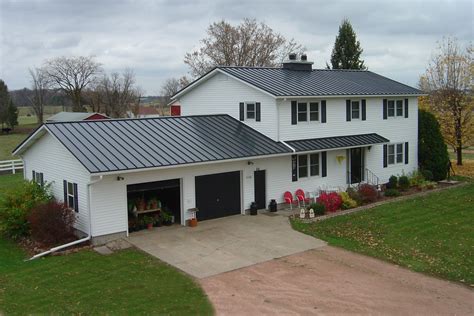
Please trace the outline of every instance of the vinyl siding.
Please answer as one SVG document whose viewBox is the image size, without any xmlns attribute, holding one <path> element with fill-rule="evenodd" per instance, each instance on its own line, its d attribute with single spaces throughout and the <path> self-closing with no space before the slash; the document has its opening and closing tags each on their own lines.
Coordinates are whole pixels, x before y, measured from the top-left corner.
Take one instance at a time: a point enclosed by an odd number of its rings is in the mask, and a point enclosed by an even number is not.
<svg viewBox="0 0 474 316">
<path fill-rule="evenodd" d="M 22 158 L 25 165 L 24 174 L 26 179 L 31 180 L 32 176 L 32 170 L 44 173 L 44 181 L 51 184 L 52 193 L 59 202 L 64 200 L 63 179 L 78 184 L 78 200 L 79 212 L 75 214 L 77 219 L 75 227 L 83 232 L 88 233 L 89 227 L 88 223 L 87 194 L 87 184 L 89 181 L 89 173 L 72 155 L 61 143 L 48 133 L 42 137 L 26 151 Z"/>
<path fill-rule="evenodd" d="M 179 99 L 181 106 L 181 115 L 223 114 L 228 114 L 239 120 L 239 102 L 261 102 L 261 121 L 257 122 L 254 120 L 244 120 L 244 123 L 260 132 L 264 133 L 272 139 L 277 140 L 277 122 L 278 115 L 274 98 L 222 73 L 218 73 L 212 77 L 198 87 L 190 91 Z"/>
</svg>

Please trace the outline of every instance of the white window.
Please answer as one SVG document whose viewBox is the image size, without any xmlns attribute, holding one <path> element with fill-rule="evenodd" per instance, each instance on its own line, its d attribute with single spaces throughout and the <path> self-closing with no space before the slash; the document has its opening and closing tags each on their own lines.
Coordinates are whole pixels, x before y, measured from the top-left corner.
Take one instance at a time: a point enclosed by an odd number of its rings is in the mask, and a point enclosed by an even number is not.
<svg viewBox="0 0 474 316">
<path fill-rule="evenodd" d="M 255 103 L 246 103 L 246 115 L 247 119 L 255 119 L 256 117 L 256 112 Z"/>
<path fill-rule="evenodd" d="M 297 106 L 297 114 L 298 122 L 307 122 L 309 118 L 310 123 L 311 122 L 315 121 L 319 121 L 319 103 L 317 102 L 299 102 Z"/>
<path fill-rule="evenodd" d="M 352 101 L 351 104 L 351 118 L 354 119 L 360 119 L 360 105 L 359 101 Z"/>
<path fill-rule="evenodd" d="M 67 193 L 66 191 L 67 201 L 65 201 L 65 202 L 69 208 L 74 209 L 77 213 L 77 209 L 75 204 L 76 198 L 75 200 L 74 183 L 68 182 L 67 183 Z"/>
<path fill-rule="evenodd" d="M 39 172 L 37 172 L 33 170 L 32 174 L 33 176 L 32 180 L 39 185 L 43 186 L 44 184 L 44 180 L 43 173 Z"/>
<path fill-rule="evenodd" d="M 391 165 L 396 164 L 403 163 L 404 152 L 403 147 L 404 147 L 402 142 L 398 144 L 394 144 L 388 145 L 388 154 L 387 156 L 388 160 L 388 164 Z"/>
<path fill-rule="evenodd" d="M 390 117 L 403 117 L 404 112 L 403 105 L 403 100 L 388 100 L 387 103 L 387 116 Z"/>
<path fill-rule="evenodd" d="M 300 178 L 304 178 L 310 176 L 319 176 L 320 174 L 320 157 L 319 153 L 314 153 L 316 154 L 300 155 L 298 157 L 298 177 Z"/>
</svg>

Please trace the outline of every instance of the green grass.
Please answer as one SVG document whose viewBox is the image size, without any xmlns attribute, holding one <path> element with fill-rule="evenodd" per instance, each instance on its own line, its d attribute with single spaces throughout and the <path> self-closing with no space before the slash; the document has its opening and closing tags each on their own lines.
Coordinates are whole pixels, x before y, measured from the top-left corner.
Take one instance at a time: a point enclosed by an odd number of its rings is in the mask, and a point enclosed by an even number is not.
<svg viewBox="0 0 474 316">
<path fill-rule="evenodd" d="M 12 134 L 0 135 L 0 160 L 6 160 L 17 159 L 17 157 L 12 156 L 11 152 L 14 148 L 28 136 L 28 134 L 19 134 L 16 133 Z"/>
<path fill-rule="evenodd" d="M 193 280 L 169 266 L 145 254 L 133 249 L 124 250 L 108 256 L 100 255 L 91 250 L 86 250 L 73 254 L 49 257 L 32 261 L 24 262 L 25 254 L 12 243 L 0 239 L 0 301 L 0 314 L 13 315 L 40 314 L 112 314 L 172 314 L 176 315 L 199 314 L 213 314 L 213 309 L 205 294 Z"/>
<path fill-rule="evenodd" d="M 9 188 L 13 187 L 18 184 L 23 180 L 23 174 L 24 173 L 20 172 L 19 173 L 13 174 L 0 175 L 0 199 L 2 198 L 3 194 L 7 188 Z"/>
<path fill-rule="evenodd" d="M 426 196 L 403 201 L 390 203 L 368 210 L 342 216 L 334 217 L 320 222 L 307 224 L 296 220 L 292 222 L 294 229 L 324 240 L 331 245 L 341 247 L 356 252 L 375 257 L 407 267 L 415 271 L 421 272 L 474 286 L 474 182 L 461 187 L 433 193 Z"/>
</svg>

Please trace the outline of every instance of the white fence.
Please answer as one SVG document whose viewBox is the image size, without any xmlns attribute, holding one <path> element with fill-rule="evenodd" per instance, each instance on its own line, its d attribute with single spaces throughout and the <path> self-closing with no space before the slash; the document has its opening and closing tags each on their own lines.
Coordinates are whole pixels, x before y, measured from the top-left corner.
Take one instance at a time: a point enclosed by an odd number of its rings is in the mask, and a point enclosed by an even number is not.
<svg viewBox="0 0 474 316">
<path fill-rule="evenodd" d="M 15 160 L 10 160 L 0 161 L 0 173 L 6 171 L 11 171 L 14 175 L 16 172 L 16 170 L 22 170 L 23 168 L 23 161 L 19 159 Z"/>
</svg>

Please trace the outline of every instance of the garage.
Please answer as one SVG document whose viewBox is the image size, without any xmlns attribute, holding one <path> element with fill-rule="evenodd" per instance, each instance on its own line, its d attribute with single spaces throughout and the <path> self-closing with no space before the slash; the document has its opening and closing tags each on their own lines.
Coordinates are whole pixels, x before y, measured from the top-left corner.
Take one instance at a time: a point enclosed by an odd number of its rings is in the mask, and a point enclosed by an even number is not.
<svg viewBox="0 0 474 316">
<path fill-rule="evenodd" d="M 235 172 L 230 172 L 199 176 L 195 177 L 196 206 L 199 210 L 197 216 L 198 220 L 204 220 L 239 214 L 241 213 L 241 175 L 240 171 L 233 171 Z"/>
</svg>

